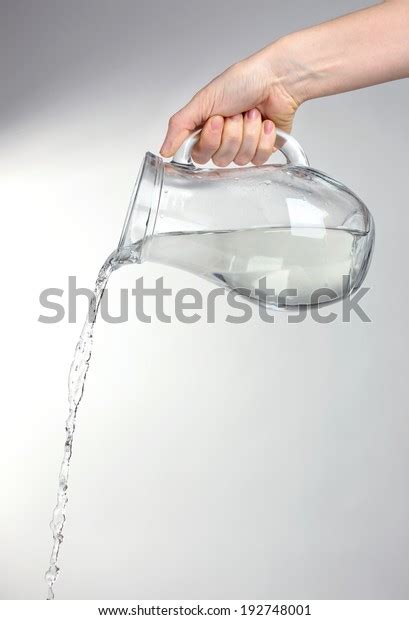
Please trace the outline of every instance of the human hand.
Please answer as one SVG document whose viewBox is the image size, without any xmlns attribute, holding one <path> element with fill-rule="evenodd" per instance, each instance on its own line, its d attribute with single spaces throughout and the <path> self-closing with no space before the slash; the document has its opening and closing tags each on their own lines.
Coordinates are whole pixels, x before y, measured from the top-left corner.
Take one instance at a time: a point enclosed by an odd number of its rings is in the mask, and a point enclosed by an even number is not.
<svg viewBox="0 0 409 620">
<path fill-rule="evenodd" d="M 220 167 L 233 162 L 242 165 L 252 162 L 256 164 L 263 164 L 274 150 L 275 127 L 290 132 L 297 107 L 306 100 L 335 94 L 398 79 L 409 77 L 409 0 L 383 0 L 385 2 L 285 36 L 247 59 L 232 66 L 197 93 L 188 104 L 172 116 L 161 154 L 165 157 L 172 156 L 191 132 L 202 127 L 200 139 L 193 151 L 194 160 L 202 165 L 211 159 Z"/>
<path fill-rule="evenodd" d="M 161 154 L 165 157 L 172 156 L 189 134 L 197 128 L 202 127 L 200 138 L 193 150 L 192 156 L 197 163 L 203 164 L 212 159 L 217 166 L 226 166 L 233 161 L 240 166 L 252 162 L 257 165 L 263 164 L 275 150 L 276 126 L 290 133 L 294 116 L 299 104 L 281 76 L 283 73 L 292 74 L 284 66 L 283 58 L 271 46 L 247 59 L 229 68 L 197 93 L 188 104 L 171 117 L 166 137 L 161 149 Z"/>
</svg>

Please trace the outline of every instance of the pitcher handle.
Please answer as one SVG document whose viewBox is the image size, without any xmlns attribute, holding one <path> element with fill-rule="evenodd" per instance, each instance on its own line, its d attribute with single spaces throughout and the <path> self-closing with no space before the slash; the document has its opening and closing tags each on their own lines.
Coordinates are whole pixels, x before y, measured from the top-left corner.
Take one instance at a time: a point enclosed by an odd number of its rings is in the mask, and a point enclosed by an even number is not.
<svg viewBox="0 0 409 620">
<path fill-rule="evenodd" d="M 304 150 L 294 137 L 280 129 L 276 129 L 276 145 L 280 151 L 285 157 L 289 165 L 309 166 L 309 162 Z M 193 163 L 191 155 L 194 145 L 198 142 L 201 129 L 198 129 L 189 136 L 183 143 L 177 151 L 170 163 L 185 166 L 193 166 Z"/>
</svg>

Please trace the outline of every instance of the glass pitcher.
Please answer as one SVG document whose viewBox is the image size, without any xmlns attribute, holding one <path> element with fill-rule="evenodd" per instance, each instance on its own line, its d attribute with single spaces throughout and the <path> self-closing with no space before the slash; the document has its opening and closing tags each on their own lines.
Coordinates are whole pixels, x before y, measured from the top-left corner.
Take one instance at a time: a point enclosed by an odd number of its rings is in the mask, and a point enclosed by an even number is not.
<svg viewBox="0 0 409 620">
<path fill-rule="evenodd" d="M 201 131 L 196 132 L 187 139 L 169 163 L 148 151 L 141 166 L 119 243 L 119 250 L 126 261 L 137 262 L 149 261 L 177 267 L 201 276 L 229 289 L 235 289 L 255 302 L 274 308 L 292 308 L 330 303 L 349 295 L 360 286 L 367 272 L 374 244 L 374 222 L 366 206 L 351 190 L 323 173 L 310 167 L 303 149 L 293 137 L 278 129 L 276 144 L 288 163 L 218 169 L 197 167 L 192 163 L 191 153 Z"/>
</svg>

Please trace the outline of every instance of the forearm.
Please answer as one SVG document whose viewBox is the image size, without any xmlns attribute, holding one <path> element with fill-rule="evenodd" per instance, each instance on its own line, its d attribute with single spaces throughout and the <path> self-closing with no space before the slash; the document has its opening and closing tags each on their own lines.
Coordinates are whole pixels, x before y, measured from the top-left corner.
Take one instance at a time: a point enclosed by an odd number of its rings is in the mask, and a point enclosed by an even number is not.
<svg viewBox="0 0 409 620">
<path fill-rule="evenodd" d="M 298 104 L 306 100 L 352 90 L 402 78 L 409 77 L 409 0 L 390 0 L 383 3 L 289 35 L 279 40 L 260 53 L 271 59 L 275 78 L 283 82 Z"/>
<path fill-rule="evenodd" d="M 226 165 L 232 161 L 240 165 L 253 161 L 258 164 L 263 163 L 273 151 L 275 137 L 274 126 L 290 133 L 295 112 L 300 104 L 307 100 L 365 87 L 409 76 L 409 0 L 389 0 L 371 7 L 283 37 L 262 50 L 230 67 L 199 91 L 191 100 L 170 119 L 168 131 L 160 152 L 166 157 L 173 155 L 191 131 L 202 127 L 201 137 L 193 155 L 196 161 L 203 163 L 212 158 L 219 165 Z"/>
</svg>

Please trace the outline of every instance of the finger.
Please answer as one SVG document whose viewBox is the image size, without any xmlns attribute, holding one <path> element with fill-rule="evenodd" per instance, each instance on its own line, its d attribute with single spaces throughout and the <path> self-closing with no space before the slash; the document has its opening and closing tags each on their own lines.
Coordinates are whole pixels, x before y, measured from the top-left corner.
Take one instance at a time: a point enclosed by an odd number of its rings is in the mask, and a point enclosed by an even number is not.
<svg viewBox="0 0 409 620">
<path fill-rule="evenodd" d="M 221 116 L 213 116 L 207 120 L 200 134 L 200 137 L 192 152 L 192 156 L 195 162 L 200 164 L 204 164 L 210 160 L 219 148 L 221 142 L 224 123 L 224 118 Z"/>
<path fill-rule="evenodd" d="M 234 162 L 239 165 L 244 165 L 250 162 L 254 156 L 258 145 L 261 127 L 261 117 L 260 112 L 254 108 L 245 113 L 244 117 L 243 134 L 242 142 L 239 151 L 235 157 Z"/>
<path fill-rule="evenodd" d="M 183 110 L 176 113 L 169 119 L 167 133 L 164 141 L 160 149 L 160 154 L 164 157 L 170 157 L 175 154 L 178 148 L 189 135 L 194 128 L 194 123 L 190 122 L 189 118 L 185 116 Z M 189 127 L 193 127 L 192 129 L 187 128 Z"/>
<path fill-rule="evenodd" d="M 221 142 L 219 147 L 213 157 L 213 162 L 218 166 L 225 167 L 234 160 L 240 148 L 243 134 L 243 114 L 238 114 L 236 115 L 225 119 Z"/>
<path fill-rule="evenodd" d="M 208 87 L 200 91 L 193 97 L 189 103 L 171 117 L 168 124 L 167 134 L 160 150 L 161 156 L 168 157 L 174 155 L 177 150 L 190 133 L 202 125 L 209 117 L 211 113 L 211 97 L 208 92 Z"/>
<path fill-rule="evenodd" d="M 256 151 L 252 159 L 252 163 L 256 165 L 261 165 L 265 163 L 269 158 L 273 152 L 277 150 L 274 145 L 275 145 L 276 135 L 275 127 L 274 123 L 270 120 L 265 120 L 262 124 L 259 141 Z"/>
</svg>

